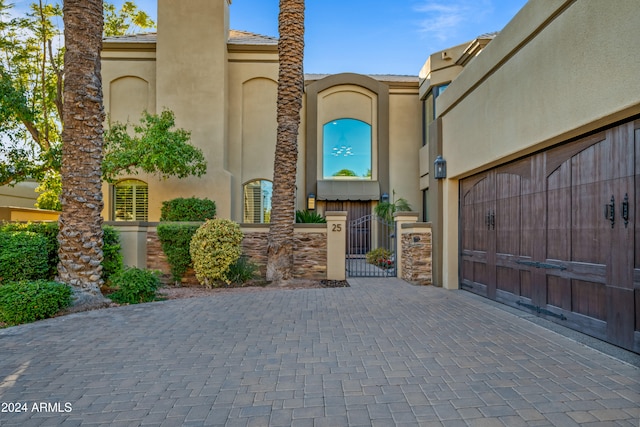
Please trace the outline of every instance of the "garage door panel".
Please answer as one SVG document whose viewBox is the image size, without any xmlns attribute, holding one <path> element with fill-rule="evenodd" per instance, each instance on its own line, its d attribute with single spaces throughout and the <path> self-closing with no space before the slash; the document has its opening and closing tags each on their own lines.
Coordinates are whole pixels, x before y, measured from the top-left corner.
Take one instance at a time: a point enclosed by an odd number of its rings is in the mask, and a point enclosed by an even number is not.
<svg viewBox="0 0 640 427">
<path fill-rule="evenodd" d="M 515 295 L 520 295 L 520 278 L 519 271 L 509 268 L 502 267 L 498 266 L 496 269 L 496 285 L 497 289 L 509 292 Z"/>
<path fill-rule="evenodd" d="M 586 316 L 605 321 L 607 320 L 607 293 L 606 286 L 601 283 L 591 282 L 579 280 L 571 280 L 571 297 L 572 311 Z"/>
<path fill-rule="evenodd" d="M 529 299 L 533 299 L 533 293 L 532 274 L 528 271 L 520 270 L 519 274 L 520 276 L 520 295 Z"/>
<path fill-rule="evenodd" d="M 553 306 L 560 308 L 564 310 L 571 311 L 571 281 L 572 280 L 555 276 L 547 276 L 547 304 Z"/>
<path fill-rule="evenodd" d="M 610 342 L 625 348 L 632 348 L 634 336 L 633 331 L 634 327 L 629 327 L 634 324 L 634 307 L 635 303 L 633 290 L 608 286 L 606 287 L 607 311 L 607 334 Z"/>
<path fill-rule="evenodd" d="M 547 230 L 546 237 L 546 257 L 551 258 L 569 260 L 571 252 L 570 247 L 571 240 L 570 236 L 571 216 L 571 170 L 569 162 L 565 162 L 564 164 L 555 169 L 553 173 L 547 178 L 547 200 L 545 212 L 547 220 L 546 223 Z"/>
</svg>

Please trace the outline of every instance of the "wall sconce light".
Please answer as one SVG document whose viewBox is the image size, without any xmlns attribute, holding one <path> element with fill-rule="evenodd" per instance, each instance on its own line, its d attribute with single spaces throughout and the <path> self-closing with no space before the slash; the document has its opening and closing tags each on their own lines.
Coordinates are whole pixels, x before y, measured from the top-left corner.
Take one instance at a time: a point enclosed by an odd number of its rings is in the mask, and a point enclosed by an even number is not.
<svg viewBox="0 0 640 427">
<path fill-rule="evenodd" d="M 307 204 L 307 210 L 315 210 L 316 206 L 316 199 L 315 194 L 312 193 L 308 195 Z"/>
<path fill-rule="evenodd" d="M 389 201 L 389 194 L 385 192 L 383 193 L 382 193 L 381 197 L 381 201 L 386 203 L 387 202 Z"/>
<path fill-rule="evenodd" d="M 442 179 L 446 178 L 447 171 L 446 170 L 446 160 L 441 157 L 443 156 L 439 155 L 435 158 L 434 165 L 434 169 L 435 179 Z"/>
</svg>

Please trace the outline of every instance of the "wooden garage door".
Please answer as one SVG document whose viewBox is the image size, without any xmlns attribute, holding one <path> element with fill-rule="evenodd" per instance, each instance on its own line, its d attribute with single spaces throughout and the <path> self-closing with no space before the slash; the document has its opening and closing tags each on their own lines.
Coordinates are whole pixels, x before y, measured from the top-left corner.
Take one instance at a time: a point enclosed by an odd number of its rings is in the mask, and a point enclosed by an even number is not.
<svg viewBox="0 0 640 427">
<path fill-rule="evenodd" d="M 640 205 L 640 120 L 609 129 L 466 179 L 461 182 L 461 249 L 460 269 L 461 287 L 494 300 L 537 313 L 546 318 L 620 346 L 640 353 L 640 225 L 635 213 Z"/>
</svg>

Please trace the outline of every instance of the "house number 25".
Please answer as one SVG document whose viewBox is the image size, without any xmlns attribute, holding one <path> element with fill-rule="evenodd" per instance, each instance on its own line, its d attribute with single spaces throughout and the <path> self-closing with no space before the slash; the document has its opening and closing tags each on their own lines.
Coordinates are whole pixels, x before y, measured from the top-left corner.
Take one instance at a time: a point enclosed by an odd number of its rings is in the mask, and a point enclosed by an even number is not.
<svg viewBox="0 0 640 427">
<path fill-rule="evenodd" d="M 332 232 L 341 232 L 342 230 L 342 225 L 340 224 L 333 224 L 332 227 Z"/>
</svg>

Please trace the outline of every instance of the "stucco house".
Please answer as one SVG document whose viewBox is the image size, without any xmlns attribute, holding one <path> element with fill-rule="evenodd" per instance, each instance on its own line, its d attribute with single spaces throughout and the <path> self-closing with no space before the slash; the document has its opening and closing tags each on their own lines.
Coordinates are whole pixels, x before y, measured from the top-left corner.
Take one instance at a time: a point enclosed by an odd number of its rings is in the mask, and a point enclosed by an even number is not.
<svg viewBox="0 0 640 427">
<path fill-rule="evenodd" d="M 159 112 L 166 108 L 175 111 L 177 126 L 192 131 L 192 143 L 203 150 L 208 161 L 208 173 L 201 178 L 159 180 L 149 176 L 124 177 L 112 187 L 105 184 L 105 220 L 158 220 L 162 201 L 177 197 L 206 197 L 216 201 L 219 216 L 246 223 L 268 222 L 276 136 L 276 109 L 278 61 L 277 39 L 229 29 L 229 0 L 199 0 L 186 3 L 158 0 L 158 33 L 104 39 L 102 64 L 105 110 L 110 120 L 138 122 L 141 111 Z M 421 204 L 417 178 L 419 163 L 415 153 L 421 142 L 419 86 L 418 76 L 369 76 L 353 74 L 305 75 L 305 95 L 299 139 L 299 159 L 296 196 L 298 209 L 306 209 L 309 198 L 316 200 L 316 210 L 346 210 L 358 215 L 370 211 L 383 195 L 396 193 L 418 208 Z"/>
<path fill-rule="evenodd" d="M 300 135 L 296 201 L 298 209 L 305 209 L 313 198 L 317 211 L 347 210 L 352 219 L 370 212 L 381 198 L 394 194 L 407 199 L 423 220 L 433 225 L 433 283 L 451 289 L 464 289 L 535 314 L 640 353 L 640 223 L 635 213 L 640 205 L 640 93 L 635 82 L 640 74 L 640 59 L 637 52 L 640 15 L 635 0 L 617 0 L 615 7 L 598 0 L 528 2 L 503 30 L 430 55 L 418 76 L 306 75 Z M 205 178 L 161 181 L 145 175 L 125 177 L 113 186 L 105 185 L 105 219 L 158 221 L 162 201 L 177 197 L 206 197 L 217 201 L 219 216 L 250 224 L 268 221 L 276 126 L 277 40 L 228 28 L 229 0 L 193 0 L 189 3 L 158 0 L 158 33 L 105 39 L 102 69 L 106 112 L 113 121 L 136 121 L 143 109 L 156 113 L 167 107 L 176 113 L 178 125 L 192 131 L 192 142 L 204 150 L 210 166 Z"/>
</svg>

